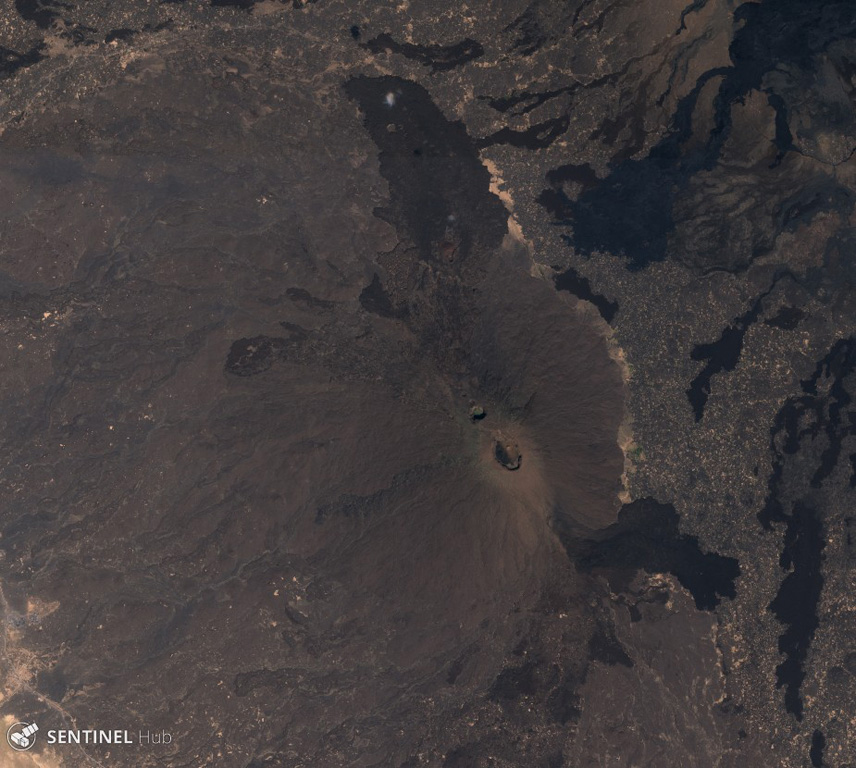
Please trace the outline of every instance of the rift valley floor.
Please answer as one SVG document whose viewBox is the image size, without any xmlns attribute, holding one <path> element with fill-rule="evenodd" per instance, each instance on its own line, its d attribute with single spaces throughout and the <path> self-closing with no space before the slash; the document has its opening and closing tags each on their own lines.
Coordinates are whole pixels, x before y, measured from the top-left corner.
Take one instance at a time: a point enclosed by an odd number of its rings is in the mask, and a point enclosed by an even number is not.
<svg viewBox="0 0 856 768">
<path fill-rule="evenodd" d="M 0 765 L 12 768 L 854 768 L 856 756 L 856 4 L 830 0 L 537 0 L 371 3 L 355 0 L 0 0 L 0 721 L 39 724 L 34 748 L 19 753 L 0 740 Z M 159 745 L 51 745 L 49 730 L 93 728 L 170 733 Z"/>
</svg>

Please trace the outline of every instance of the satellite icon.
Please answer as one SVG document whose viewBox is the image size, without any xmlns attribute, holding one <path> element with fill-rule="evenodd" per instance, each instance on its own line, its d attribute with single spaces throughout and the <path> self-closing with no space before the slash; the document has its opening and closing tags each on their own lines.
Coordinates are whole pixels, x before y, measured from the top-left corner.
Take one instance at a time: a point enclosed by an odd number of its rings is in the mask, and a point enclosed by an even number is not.
<svg viewBox="0 0 856 768">
<path fill-rule="evenodd" d="M 39 729 L 37 723 L 25 723 L 19 722 L 12 725 L 7 732 L 7 740 L 10 746 L 17 751 L 25 751 L 31 749 L 35 742 L 35 734 Z"/>
</svg>

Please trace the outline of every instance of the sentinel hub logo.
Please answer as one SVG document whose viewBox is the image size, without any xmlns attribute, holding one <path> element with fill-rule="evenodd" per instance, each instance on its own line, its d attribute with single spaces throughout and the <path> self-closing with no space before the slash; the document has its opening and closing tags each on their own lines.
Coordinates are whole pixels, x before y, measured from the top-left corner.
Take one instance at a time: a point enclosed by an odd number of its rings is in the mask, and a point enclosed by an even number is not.
<svg viewBox="0 0 856 768">
<path fill-rule="evenodd" d="M 84 729 L 86 730 L 48 730 L 47 735 L 47 744 L 132 744 L 136 743 L 129 732 L 125 730 Z"/>
<path fill-rule="evenodd" d="M 27 724 L 19 722 L 12 725 L 7 731 L 7 740 L 10 746 L 17 751 L 26 751 L 32 748 L 35 742 L 36 734 L 39 729 L 36 723 Z"/>
<path fill-rule="evenodd" d="M 138 745 L 142 747 L 157 745 L 168 745 L 172 743 L 172 735 L 165 731 L 157 731 L 141 730 L 137 733 L 119 729 L 85 729 L 81 730 L 59 729 L 51 729 L 46 732 L 46 743 L 53 745 L 104 745 Z M 7 742 L 15 751 L 27 751 L 33 747 L 39 727 L 36 723 L 17 722 L 7 730 Z"/>
</svg>

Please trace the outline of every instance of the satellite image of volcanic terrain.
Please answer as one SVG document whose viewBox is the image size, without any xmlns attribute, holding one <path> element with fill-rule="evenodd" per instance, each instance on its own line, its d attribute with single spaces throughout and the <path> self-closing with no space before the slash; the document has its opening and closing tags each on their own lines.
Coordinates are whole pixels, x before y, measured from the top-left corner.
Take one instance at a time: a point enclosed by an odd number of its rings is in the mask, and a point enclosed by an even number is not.
<svg viewBox="0 0 856 768">
<path fill-rule="evenodd" d="M 0 768 L 856 768 L 856 0 L 0 0 Z"/>
</svg>

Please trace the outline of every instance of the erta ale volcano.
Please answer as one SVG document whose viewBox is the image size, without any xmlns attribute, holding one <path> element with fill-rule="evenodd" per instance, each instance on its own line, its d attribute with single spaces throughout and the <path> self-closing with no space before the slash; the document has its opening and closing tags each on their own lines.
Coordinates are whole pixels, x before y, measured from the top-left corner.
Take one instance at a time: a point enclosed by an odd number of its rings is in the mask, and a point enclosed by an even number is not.
<svg viewBox="0 0 856 768">
<path fill-rule="evenodd" d="M 0 716 L 33 743 L 0 744 L 2 764 L 22 768 L 334 768 L 466 768 L 852 766 L 856 751 L 852 520 L 856 451 L 853 400 L 856 13 L 848 2 L 616 3 L 595 0 L 381 6 L 333 1 L 8 2 L 0 35 L 0 629 Z M 105 730 L 160 738 L 60 743 L 44 734 Z"/>
</svg>

